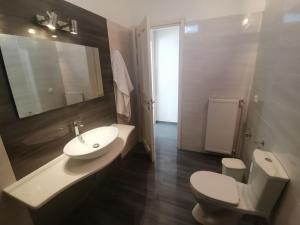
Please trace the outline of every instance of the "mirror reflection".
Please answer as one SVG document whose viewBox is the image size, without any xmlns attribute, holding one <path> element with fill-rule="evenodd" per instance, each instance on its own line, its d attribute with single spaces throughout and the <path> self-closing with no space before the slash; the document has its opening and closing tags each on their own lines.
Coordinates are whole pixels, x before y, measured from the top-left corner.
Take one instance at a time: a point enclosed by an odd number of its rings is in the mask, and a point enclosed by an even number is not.
<svg viewBox="0 0 300 225">
<path fill-rule="evenodd" d="M 0 34 L 0 45 L 8 79 L 19 117 L 22 118 L 42 113 L 51 110 L 78 103 L 99 97 L 104 96 L 101 72 L 100 59 L 98 48 L 84 46 L 67 43 L 51 41 L 10 35 Z"/>
</svg>

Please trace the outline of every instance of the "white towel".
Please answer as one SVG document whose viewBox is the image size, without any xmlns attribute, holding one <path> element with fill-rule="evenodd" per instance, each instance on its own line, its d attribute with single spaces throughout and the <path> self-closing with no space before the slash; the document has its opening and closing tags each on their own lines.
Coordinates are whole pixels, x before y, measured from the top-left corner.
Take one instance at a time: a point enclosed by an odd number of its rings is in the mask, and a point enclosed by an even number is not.
<svg viewBox="0 0 300 225">
<path fill-rule="evenodd" d="M 129 75 L 126 65 L 123 58 L 121 54 L 118 50 L 113 50 L 111 54 L 112 68 L 115 87 L 116 109 L 118 114 L 125 115 L 123 116 L 127 117 L 129 121 L 131 117 L 131 115 L 130 94 L 133 90 L 134 89 L 131 81 Z"/>
</svg>

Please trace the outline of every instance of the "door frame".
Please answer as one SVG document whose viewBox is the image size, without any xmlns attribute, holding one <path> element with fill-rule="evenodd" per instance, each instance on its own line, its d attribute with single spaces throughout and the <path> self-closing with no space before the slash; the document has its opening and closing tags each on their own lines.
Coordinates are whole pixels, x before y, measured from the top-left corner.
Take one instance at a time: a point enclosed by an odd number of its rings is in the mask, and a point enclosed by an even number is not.
<svg viewBox="0 0 300 225">
<path fill-rule="evenodd" d="M 177 150 L 181 149 L 182 143 L 181 144 L 182 136 L 182 128 L 181 130 L 182 124 L 182 117 L 181 119 L 182 111 L 182 86 L 183 66 L 183 46 L 184 30 L 185 20 L 183 17 L 182 19 L 178 19 L 174 20 L 157 22 L 151 22 L 150 25 L 150 30 L 152 31 L 153 29 L 164 28 L 174 26 L 179 26 L 179 61 L 178 88 L 178 116 L 177 121 L 178 119 L 177 126 Z M 155 76 L 151 78 L 155 81 L 156 83 Z M 154 97 L 156 97 L 153 93 Z M 154 75 L 153 72 L 152 75 Z"/>
</svg>

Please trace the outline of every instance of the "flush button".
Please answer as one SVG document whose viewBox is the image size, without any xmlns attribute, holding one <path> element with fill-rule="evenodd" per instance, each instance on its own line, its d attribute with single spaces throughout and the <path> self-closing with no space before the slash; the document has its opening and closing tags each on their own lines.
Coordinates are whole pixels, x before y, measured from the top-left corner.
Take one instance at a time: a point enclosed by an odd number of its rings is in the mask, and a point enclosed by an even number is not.
<svg viewBox="0 0 300 225">
<path fill-rule="evenodd" d="M 93 148 L 97 148 L 101 145 L 100 144 L 96 143 L 94 145 L 93 143 Z"/>
</svg>

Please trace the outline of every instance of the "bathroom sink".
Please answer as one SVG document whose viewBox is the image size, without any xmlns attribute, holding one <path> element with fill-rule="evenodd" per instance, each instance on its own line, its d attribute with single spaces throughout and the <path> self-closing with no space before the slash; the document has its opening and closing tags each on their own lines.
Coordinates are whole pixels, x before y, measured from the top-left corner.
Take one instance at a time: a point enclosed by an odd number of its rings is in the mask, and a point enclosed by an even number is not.
<svg viewBox="0 0 300 225">
<path fill-rule="evenodd" d="M 72 158 L 81 159 L 90 159 L 99 157 L 105 154 L 110 150 L 110 146 L 117 137 L 119 133 L 118 128 L 110 126 L 106 127 L 102 127 L 96 128 L 81 134 L 81 135 L 74 138 L 66 144 L 63 150 L 64 154 Z"/>
</svg>

